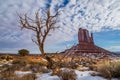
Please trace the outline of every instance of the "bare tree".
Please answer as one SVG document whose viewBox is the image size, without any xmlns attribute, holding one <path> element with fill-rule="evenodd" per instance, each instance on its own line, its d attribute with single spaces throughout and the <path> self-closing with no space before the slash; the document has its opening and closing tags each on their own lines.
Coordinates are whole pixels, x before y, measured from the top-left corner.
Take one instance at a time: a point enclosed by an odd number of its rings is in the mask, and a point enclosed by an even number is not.
<svg viewBox="0 0 120 80">
<path fill-rule="evenodd" d="M 40 52 L 43 54 L 41 55 L 45 55 L 44 46 L 45 41 L 51 30 L 55 30 L 55 29 L 60 27 L 56 25 L 58 22 L 58 16 L 60 12 L 59 13 L 59 9 L 57 9 L 55 14 L 53 15 L 51 15 L 50 10 L 49 8 L 48 10 L 46 10 L 44 14 L 40 15 L 39 14 L 39 9 L 35 14 L 35 19 L 33 19 L 27 16 L 27 14 L 22 15 L 18 14 L 19 18 L 20 24 L 21 29 L 25 29 L 32 30 L 34 33 L 35 31 L 35 38 L 33 39 L 32 37 L 32 41 L 36 44 L 37 44 L 37 47 L 38 45 Z"/>
</svg>

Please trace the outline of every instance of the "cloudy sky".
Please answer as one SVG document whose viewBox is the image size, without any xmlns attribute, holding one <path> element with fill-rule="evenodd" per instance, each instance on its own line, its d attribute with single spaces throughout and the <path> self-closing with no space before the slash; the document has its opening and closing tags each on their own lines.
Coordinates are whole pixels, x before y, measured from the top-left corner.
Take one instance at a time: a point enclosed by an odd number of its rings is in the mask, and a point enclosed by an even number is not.
<svg viewBox="0 0 120 80">
<path fill-rule="evenodd" d="M 53 32 L 51 32 L 52 36 L 49 36 L 46 41 L 45 44 L 45 48 L 46 52 L 55 52 L 59 51 L 59 52 L 64 50 L 67 48 L 71 47 L 73 45 L 78 43 L 77 38 L 78 28 L 84 28 L 89 30 L 89 31 L 94 33 L 94 38 L 95 44 L 108 50 L 113 51 L 120 51 L 120 0 L 0 0 L 0 52 L 18 53 L 17 52 L 18 50 L 23 48 L 27 49 L 32 53 L 39 53 L 39 49 L 38 48 L 31 40 L 31 39 L 33 32 L 26 30 L 21 31 L 19 25 L 19 19 L 17 15 L 17 13 L 28 13 L 28 15 L 32 18 L 34 18 L 34 13 L 35 15 L 36 10 L 40 9 L 41 10 L 46 10 L 49 6 L 52 13 L 53 14 L 54 14 L 56 7 L 60 7 L 61 13 L 59 17 L 59 23 L 58 23 L 61 27 L 60 29 Z"/>
</svg>

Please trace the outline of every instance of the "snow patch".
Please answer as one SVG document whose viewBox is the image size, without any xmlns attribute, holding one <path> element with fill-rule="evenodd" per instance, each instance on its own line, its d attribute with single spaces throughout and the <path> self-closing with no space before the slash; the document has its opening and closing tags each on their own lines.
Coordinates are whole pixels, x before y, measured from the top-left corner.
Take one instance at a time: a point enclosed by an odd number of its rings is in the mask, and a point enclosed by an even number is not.
<svg viewBox="0 0 120 80">
<path fill-rule="evenodd" d="M 30 71 L 15 71 L 15 74 L 19 77 L 21 77 L 28 74 L 32 74 L 32 72 Z"/>
<path fill-rule="evenodd" d="M 35 80 L 59 80 L 61 79 L 57 76 L 51 76 L 51 72 L 49 73 L 41 74 L 37 74 L 37 79 Z"/>
<path fill-rule="evenodd" d="M 0 64 L 0 68 L 1 67 L 4 65 Z"/>
<path fill-rule="evenodd" d="M 92 73 L 96 73 L 97 75 L 97 72 L 93 71 L 81 71 L 75 70 L 76 76 L 77 74 L 76 80 L 108 80 L 104 78 L 99 76 L 91 76 Z M 36 78 L 37 76 L 36 80 L 61 80 L 60 77 L 56 76 L 51 76 L 52 72 L 48 72 L 50 73 L 43 73 L 45 74 L 37 73 L 36 74 Z M 29 71 L 15 71 L 15 74 L 20 77 L 21 77 L 27 74 L 31 74 L 33 72 Z M 62 70 L 70 70 L 67 68 L 62 68 Z M 119 79 L 114 79 L 114 78 L 111 80 L 117 80 Z"/>
<path fill-rule="evenodd" d="M 91 71 L 81 71 L 75 70 L 75 72 L 77 75 L 77 79 L 75 80 L 109 80 L 102 77 L 98 76 L 91 76 L 91 73 L 96 73 L 97 75 L 97 72 Z M 117 79 L 111 79 L 114 80 L 119 80 Z"/>
</svg>

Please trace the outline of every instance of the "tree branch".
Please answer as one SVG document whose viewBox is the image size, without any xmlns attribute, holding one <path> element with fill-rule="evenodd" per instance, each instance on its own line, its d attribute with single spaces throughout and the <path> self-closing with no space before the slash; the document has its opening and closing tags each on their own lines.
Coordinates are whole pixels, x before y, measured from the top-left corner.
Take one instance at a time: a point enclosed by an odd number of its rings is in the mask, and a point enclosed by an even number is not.
<svg viewBox="0 0 120 80">
<path fill-rule="evenodd" d="M 35 19 L 33 19 L 27 16 L 27 14 L 22 15 L 18 15 L 19 17 L 20 25 L 21 29 L 25 29 L 23 28 L 34 31 L 36 35 L 36 37 L 35 35 L 36 39 L 32 39 L 33 42 L 37 45 L 38 45 L 39 49 L 43 55 L 44 53 L 44 43 L 46 39 L 49 34 L 49 32 L 52 30 L 54 30 L 59 27 L 56 27 L 57 22 L 57 18 L 59 14 L 58 8 L 56 12 L 53 16 L 52 16 L 50 12 L 50 9 L 48 9 L 46 13 L 40 16 L 39 15 L 39 9 L 35 14 Z"/>
</svg>

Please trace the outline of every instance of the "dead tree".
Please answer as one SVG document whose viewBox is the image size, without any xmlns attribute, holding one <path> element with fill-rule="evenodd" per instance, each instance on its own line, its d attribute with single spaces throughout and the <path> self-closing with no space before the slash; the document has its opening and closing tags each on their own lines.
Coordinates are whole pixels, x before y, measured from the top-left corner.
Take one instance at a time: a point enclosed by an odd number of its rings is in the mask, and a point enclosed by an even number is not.
<svg viewBox="0 0 120 80">
<path fill-rule="evenodd" d="M 44 14 L 39 16 L 39 9 L 35 14 L 35 19 L 33 19 L 27 16 L 27 14 L 23 14 L 23 15 L 18 14 L 19 18 L 20 24 L 21 29 L 25 29 L 32 30 L 35 34 L 35 38 L 33 39 L 32 37 L 32 41 L 38 46 L 40 51 L 42 54 L 43 55 L 45 55 L 44 46 L 45 41 L 51 30 L 55 30 L 55 29 L 60 27 L 56 25 L 58 22 L 58 20 L 59 10 L 57 9 L 55 14 L 53 15 L 51 15 L 50 10 L 49 8 Z"/>
</svg>

